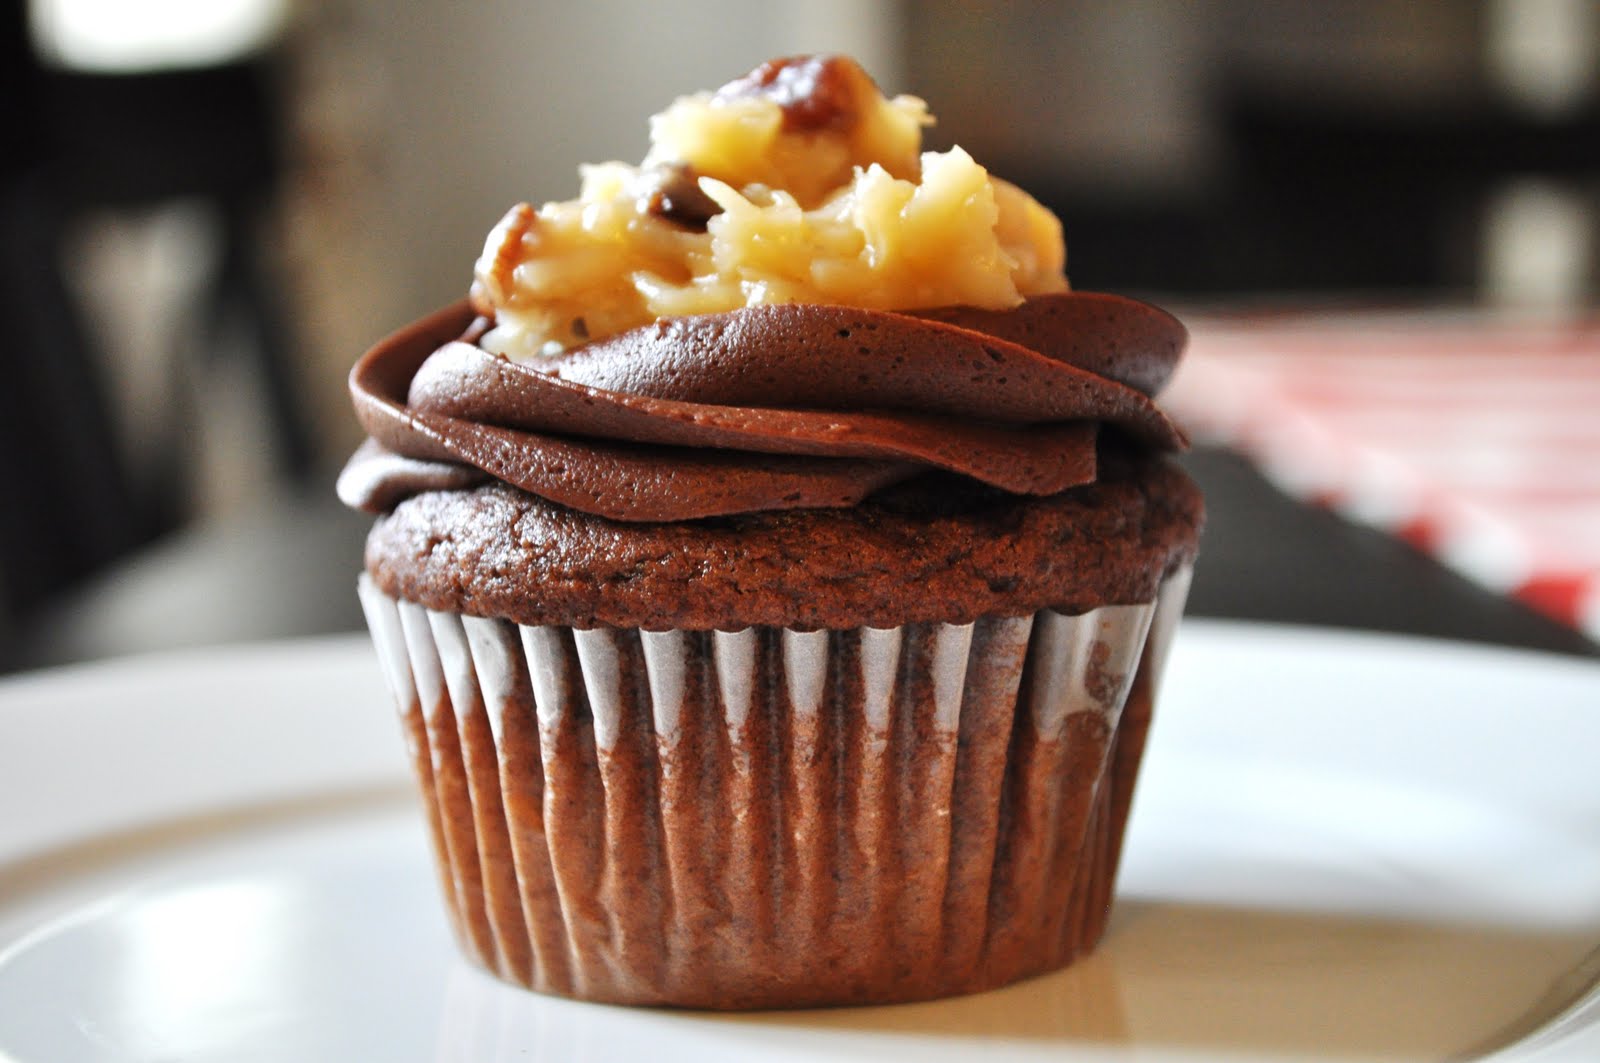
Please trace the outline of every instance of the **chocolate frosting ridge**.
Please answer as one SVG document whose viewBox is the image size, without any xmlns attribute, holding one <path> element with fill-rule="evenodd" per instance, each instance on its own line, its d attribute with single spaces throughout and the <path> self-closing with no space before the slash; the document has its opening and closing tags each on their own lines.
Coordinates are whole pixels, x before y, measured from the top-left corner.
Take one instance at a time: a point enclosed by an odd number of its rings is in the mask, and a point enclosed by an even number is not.
<svg viewBox="0 0 1600 1063">
<path fill-rule="evenodd" d="M 531 364 L 513 362 L 477 347 L 471 309 L 461 303 L 394 335 L 368 352 L 350 374 L 357 413 L 375 442 L 353 458 L 340 482 L 341 497 L 360 508 L 382 512 L 404 497 L 473 475 L 493 477 L 567 507 L 622 521 L 671 521 L 758 511 L 849 506 L 881 488 L 932 468 L 952 472 L 1017 495 L 1048 495 L 1094 480 L 1098 426 L 1110 425 L 1148 448 L 1176 449 L 1183 438 L 1147 397 L 1164 382 L 1184 344 L 1184 330 L 1170 315 L 1141 303 L 1109 295 L 1067 293 L 1034 298 L 1012 313 L 953 308 L 911 314 L 814 305 L 770 305 L 653 323 Z"/>
</svg>

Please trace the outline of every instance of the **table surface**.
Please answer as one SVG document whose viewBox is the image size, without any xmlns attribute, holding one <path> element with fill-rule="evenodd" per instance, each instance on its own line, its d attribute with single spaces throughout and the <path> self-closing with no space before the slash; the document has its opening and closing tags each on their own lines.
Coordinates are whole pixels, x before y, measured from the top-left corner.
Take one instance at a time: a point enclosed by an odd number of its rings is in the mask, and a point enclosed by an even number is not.
<svg viewBox="0 0 1600 1063">
<path fill-rule="evenodd" d="M 1201 447 L 1182 459 L 1207 496 L 1208 522 L 1190 602 L 1191 615 L 1376 630 L 1522 647 L 1590 657 L 1600 656 L 1600 645 L 1514 601 L 1484 590 L 1381 532 L 1351 524 L 1332 513 L 1291 500 L 1262 478 L 1246 460 L 1223 450 Z M 353 588 L 368 518 L 340 508 L 328 488 L 288 497 L 254 521 L 185 533 L 155 547 L 92 584 L 32 623 L 4 662 L 14 670 L 187 646 L 240 642 L 356 630 L 363 624 Z"/>
<path fill-rule="evenodd" d="M 1190 614 L 1375 630 L 1523 647 L 1583 656 L 1600 656 L 1600 644 L 1514 600 L 1492 592 L 1452 572 L 1404 542 L 1376 529 L 1351 523 L 1329 511 L 1292 500 L 1273 487 L 1244 459 L 1220 449 L 1198 448 L 1184 460 L 1205 491 L 1208 502 L 1208 523 L 1190 602 Z"/>
</svg>

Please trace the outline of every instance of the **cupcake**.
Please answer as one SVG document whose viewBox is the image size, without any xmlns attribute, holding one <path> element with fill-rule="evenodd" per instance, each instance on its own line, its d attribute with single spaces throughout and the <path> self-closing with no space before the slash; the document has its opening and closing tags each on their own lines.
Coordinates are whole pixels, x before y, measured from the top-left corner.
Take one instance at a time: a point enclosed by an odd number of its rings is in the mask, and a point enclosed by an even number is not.
<svg viewBox="0 0 1600 1063">
<path fill-rule="evenodd" d="M 340 477 L 344 500 L 375 515 L 359 592 L 409 740 L 449 915 L 466 956 L 504 979 L 543 992 L 604 1002 L 742 1009 L 908 1001 L 978 991 L 1059 967 L 1092 949 L 1103 932 L 1161 660 L 1181 608 L 1202 517 L 1198 491 L 1166 457 L 1183 439 L 1153 403 L 1186 339 L 1171 315 L 1128 298 L 1068 291 L 1060 226 L 1047 210 L 960 151 L 920 152 L 927 108 L 914 97 L 885 98 L 856 63 L 833 56 L 773 61 L 715 92 L 682 98 L 653 119 L 644 163 L 584 167 L 578 200 L 514 208 L 490 234 L 467 299 L 382 340 L 352 370 L 354 405 L 370 436 Z"/>
</svg>

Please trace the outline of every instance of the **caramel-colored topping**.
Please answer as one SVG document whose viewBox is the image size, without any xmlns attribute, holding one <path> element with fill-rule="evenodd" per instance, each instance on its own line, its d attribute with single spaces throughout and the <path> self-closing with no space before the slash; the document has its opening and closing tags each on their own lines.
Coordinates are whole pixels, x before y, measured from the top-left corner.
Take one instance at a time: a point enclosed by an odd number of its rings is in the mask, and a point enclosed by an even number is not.
<svg viewBox="0 0 1600 1063">
<path fill-rule="evenodd" d="M 710 219 L 723 209 L 700 188 L 697 174 L 685 163 L 671 163 L 642 172 L 639 193 L 644 209 L 653 215 L 698 232 L 704 232 Z"/>
<path fill-rule="evenodd" d="M 770 60 L 743 77 L 724 86 L 715 94 L 718 100 L 763 96 L 776 102 L 782 110 L 786 130 L 794 132 L 849 128 L 859 120 L 865 102 L 878 95 L 878 89 L 857 63 L 840 56 L 800 56 Z"/>
<path fill-rule="evenodd" d="M 481 262 L 471 295 L 471 302 L 477 313 L 491 315 L 496 304 L 505 301 L 513 287 L 516 250 L 528 236 L 536 221 L 535 212 L 530 205 L 523 203 L 515 206 L 504 216 L 491 233 L 487 246 L 495 248 L 495 253 Z"/>
<path fill-rule="evenodd" d="M 906 95 L 887 100 L 860 66 L 840 56 L 775 60 L 715 92 L 681 98 L 651 121 L 652 148 L 640 167 L 615 162 L 585 167 L 579 198 L 534 209 L 521 203 L 491 232 L 476 271 L 474 307 L 496 321 L 484 346 L 517 359 L 531 358 L 626 331 L 663 317 L 720 313 L 759 304 L 812 303 L 892 310 L 962 305 L 1001 310 L 1066 287 L 1061 227 L 1050 212 L 1012 185 L 992 177 L 961 149 L 921 154 L 921 129 L 929 121 L 922 101 Z"/>
</svg>

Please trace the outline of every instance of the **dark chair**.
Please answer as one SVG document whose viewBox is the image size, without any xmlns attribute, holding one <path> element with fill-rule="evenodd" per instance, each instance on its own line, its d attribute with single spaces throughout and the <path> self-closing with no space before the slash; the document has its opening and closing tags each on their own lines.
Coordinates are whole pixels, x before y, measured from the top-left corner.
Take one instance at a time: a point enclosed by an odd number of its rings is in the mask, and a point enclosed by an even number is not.
<svg viewBox="0 0 1600 1063">
<path fill-rule="evenodd" d="M 1401 296 L 1473 298 L 1481 278 L 1482 226 L 1493 193 L 1515 179 L 1533 177 L 1565 181 L 1579 188 L 1600 176 L 1600 104 L 1552 116 L 1524 113 L 1483 91 L 1450 103 L 1396 107 L 1374 99 L 1351 100 L 1289 91 L 1269 85 L 1239 83 L 1224 93 L 1225 131 L 1238 181 L 1233 189 L 1248 246 L 1238 248 L 1238 259 L 1254 263 L 1255 280 L 1242 286 L 1259 290 L 1377 292 Z"/>
<path fill-rule="evenodd" d="M 89 211 L 136 210 L 180 200 L 202 203 L 215 221 L 220 257 L 203 296 L 201 314 L 180 357 L 214 357 L 224 352 L 252 358 L 272 427 L 277 468 L 286 480 L 302 479 L 312 468 L 316 453 L 293 375 L 294 339 L 269 255 L 263 253 L 262 224 L 278 193 L 282 167 L 275 69 L 270 56 L 205 68 L 104 75 L 42 68 L 29 43 L 23 4 L 6 5 L 0 50 L 0 94 L 22 105 L 0 108 L 0 321 L 6 340 L 0 347 L 0 629 L 1 640 L 49 597 L 181 523 L 187 516 L 188 477 L 179 447 L 192 428 L 175 394 L 170 453 L 155 463 L 155 475 L 136 476 L 118 450 L 112 411 L 98 367 L 117 351 L 97 351 L 61 272 L 65 237 L 74 219 Z"/>
</svg>

